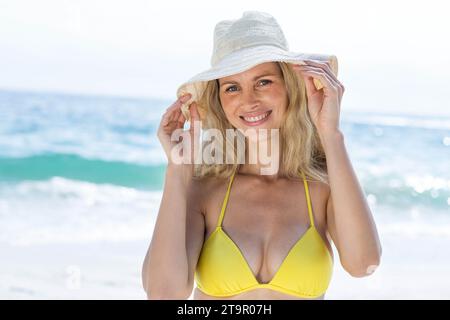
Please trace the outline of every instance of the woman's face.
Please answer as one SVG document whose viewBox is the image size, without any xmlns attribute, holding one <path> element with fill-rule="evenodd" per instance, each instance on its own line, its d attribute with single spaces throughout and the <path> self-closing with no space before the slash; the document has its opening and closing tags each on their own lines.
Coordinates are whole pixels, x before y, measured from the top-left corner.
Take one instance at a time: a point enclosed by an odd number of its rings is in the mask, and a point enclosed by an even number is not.
<svg viewBox="0 0 450 320">
<path fill-rule="evenodd" d="M 280 128 L 288 103 L 288 97 L 281 69 L 276 62 L 266 62 L 258 65 L 246 71 L 219 79 L 219 95 L 222 107 L 228 119 L 233 126 L 238 129 L 247 129 L 251 128 L 258 129 L 271 129 Z"/>
</svg>

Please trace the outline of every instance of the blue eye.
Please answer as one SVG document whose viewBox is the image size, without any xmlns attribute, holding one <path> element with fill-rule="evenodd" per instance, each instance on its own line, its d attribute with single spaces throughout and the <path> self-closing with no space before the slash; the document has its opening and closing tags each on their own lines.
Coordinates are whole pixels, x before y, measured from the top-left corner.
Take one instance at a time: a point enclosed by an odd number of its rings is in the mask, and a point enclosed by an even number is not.
<svg viewBox="0 0 450 320">
<path fill-rule="evenodd" d="M 235 87 L 234 85 L 229 87 L 224 91 L 228 92 L 232 92 L 234 90 L 229 90 L 232 88 L 236 88 L 236 85 Z M 267 79 L 263 79 L 259 81 L 262 82 L 267 82 L 267 84 L 273 83 L 272 82 L 272 81 Z"/>
<path fill-rule="evenodd" d="M 231 92 L 230 89 L 231 88 L 237 87 L 235 86 L 231 86 L 229 87 L 224 91 L 229 92 Z"/>
<path fill-rule="evenodd" d="M 260 81 L 262 82 L 266 81 L 267 83 L 271 83 L 272 81 L 267 79 L 264 79 Z"/>
</svg>

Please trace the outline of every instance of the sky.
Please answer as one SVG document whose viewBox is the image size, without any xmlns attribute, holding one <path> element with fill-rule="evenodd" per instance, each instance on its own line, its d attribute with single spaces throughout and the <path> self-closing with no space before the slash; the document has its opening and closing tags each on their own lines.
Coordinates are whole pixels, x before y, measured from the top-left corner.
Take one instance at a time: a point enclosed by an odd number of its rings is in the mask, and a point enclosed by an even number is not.
<svg viewBox="0 0 450 320">
<path fill-rule="evenodd" d="M 450 26 L 446 1 L 429 0 L 425 1 L 380 0 L 376 1 L 301 1 L 230 0 L 220 1 L 80 0 L 76 1 L 60 0 L 0 0 L 0 89 L 25 90 L 160 98 L 173 101 L 178 86 L 196 74 L 208 69 L 212 52 L 214 26 L 220 20 L 239 19 L 245 10 L 260 10 L 273 15 L 282 28 L 291 50 L 297 52 L 335 54 L 339 62 L 338 80 L 346 87 L 340 110 L 371 112 L 450 115 L 450 108 L 447 95 L 450 91 L 450 43 L 447 39 Z"/>
</svg>

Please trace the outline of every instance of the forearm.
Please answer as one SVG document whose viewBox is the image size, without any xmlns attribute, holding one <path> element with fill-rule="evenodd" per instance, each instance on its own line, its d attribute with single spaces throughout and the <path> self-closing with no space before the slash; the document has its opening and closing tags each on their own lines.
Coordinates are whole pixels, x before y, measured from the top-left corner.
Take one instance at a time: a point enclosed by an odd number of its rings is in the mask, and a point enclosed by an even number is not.
<svg viewBox="0 0 450 320">
<path fill-rule="evenodd" d="M 336 237 L 339 241 L 341 259 L 342 263 L 353 269 L 359 270 L 363 266 L 378 265 L 381 253 L 381 247 L 373 218 L 364 193 L 358 181 L 345 147 L 343 134 L 339 130 L 334 132 L 329 133 L 322 139 L 326 155 L 329 180 L 334 210 L 334 216 Z"/>
<path fill-rule="evenodd" d="M 187 287 L 188 279 L 188 265 L 186 247 L 186 190 L 185 179 L 179 169 L 168 165 L 166 172 L 162 199 L 155 225 L 152 238 L 149 249 L 145 258 L 143 269 L 143 284 L 148 296 L 159 297 L 172 297 L 177 298 L 178 294 L 182 296 L 184 291 Z"/>
</svg>

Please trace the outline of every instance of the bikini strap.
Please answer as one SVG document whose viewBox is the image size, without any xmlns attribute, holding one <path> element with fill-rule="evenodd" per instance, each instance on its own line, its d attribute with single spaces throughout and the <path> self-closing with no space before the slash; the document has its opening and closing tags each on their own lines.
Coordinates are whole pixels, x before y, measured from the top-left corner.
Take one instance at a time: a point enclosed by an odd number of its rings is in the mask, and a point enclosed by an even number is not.
<svg viewBox="0 0 450 320">
<path fill-rule="evenodd" d="M 234 179 L 235 174 L 237 170 L 236 170 L 234 171 L 233 172 L 231 177 L 230 177 L 228 186 L 226 194 L 224 199 L 223 202 L 219 218 L 217 223 L 217 227 L 221 227 L 224 216 L 225 211 L 227 206 L 229 195 L 231 190 L 231 186 Z"/>
<path fill-rule="evenodd" d="M 305 191 L 307 202 L 308 210 L 310 221 L 311 226 L 315 227 L 312 211 L 312 208 L 310 198 L 309 190 L 307 181 L 303 172 L 302 170 L 301 174 L 302 173 L 304 184 Z"/>
</svg>

